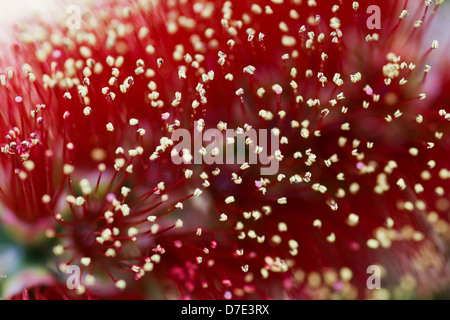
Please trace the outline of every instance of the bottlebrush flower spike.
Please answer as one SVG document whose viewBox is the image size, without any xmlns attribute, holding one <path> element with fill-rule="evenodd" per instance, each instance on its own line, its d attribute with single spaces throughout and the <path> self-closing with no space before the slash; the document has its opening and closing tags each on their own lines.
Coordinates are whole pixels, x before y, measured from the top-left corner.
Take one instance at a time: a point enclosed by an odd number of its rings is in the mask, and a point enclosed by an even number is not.
<svg viewBox="0 0 450 320">
<path fill-rule="evenodd" d="M 366 1 L 354 2 L 282 1 L 98 1 L 84 16 L 80 31 L 39 22 L 19 27 L 19 40 L 12 48 L 13 56 L 6 54 L 1 64 L 0 90 L 0 130 L 5 136 L 0 157 L 2 221 L 10 228 L 46 234 L 48 240 L 32 239 L 53 252 L 41 260 L 58 270 L 51 281 L 33 282 L 8 291 L 8 298 L 79 298 L 304 299 L 345 299 L 428 297 L 449 287 L 448 261 L 445 252 L 448 241 L 449 202 L 448 121 L 448 94 L 441 84 L 448 83 L 450 78 L 429 61 L 440 51 L 437 41 L 424 45 L 425 33 L 441 2 L 416 5 L 370 1 L 381 9 L 381 30 L 367 30 Z M 201 134 L 212 128 L 235 130 L 244 135 L 252 130 L 266 129 L 280 142 L 277 150 L 264 150 L 261 141 L 246 137 L 246 155 L 270 153 L 270 159 L 278 164 L 278 172 L 262 176 L 263 163 L 189 164 L 201 154 L 218 158 L 234 147 L 234 140 L 224 139 L 224 147 L 177 150 L 171 137 L 177 129 L 186 129 L 193 134 Z M 69 264 L 81 267 L 82 284 L 76 292 L 65 286 Z M 370 290 L 367 284 L 369 266 L 381 269 L 382 290 Z M 175 166 L 173 157 L 181 154 L 184 162 Z"/>
</svg>

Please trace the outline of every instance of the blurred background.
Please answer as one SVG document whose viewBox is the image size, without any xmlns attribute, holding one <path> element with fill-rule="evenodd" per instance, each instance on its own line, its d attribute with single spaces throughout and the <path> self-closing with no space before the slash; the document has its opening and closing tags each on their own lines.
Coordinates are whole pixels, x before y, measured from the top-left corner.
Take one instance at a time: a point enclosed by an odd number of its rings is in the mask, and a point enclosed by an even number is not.
<svg viewBox="0 0 450 320">
<path fill-rule="evenodd" d="M 62 17 L 66 14 L 66 10 L 69 5 L 81 5 L 82 0 L 16 0 L 12 1 L 0 1 L 0 42 L 4 43 L 11 39 L 10 38 L 11 26 L 21 20 L 32 19 L 38 16 L 42 17 L 44 19 L 51 19 L 55 17 Z"/>
</svg>

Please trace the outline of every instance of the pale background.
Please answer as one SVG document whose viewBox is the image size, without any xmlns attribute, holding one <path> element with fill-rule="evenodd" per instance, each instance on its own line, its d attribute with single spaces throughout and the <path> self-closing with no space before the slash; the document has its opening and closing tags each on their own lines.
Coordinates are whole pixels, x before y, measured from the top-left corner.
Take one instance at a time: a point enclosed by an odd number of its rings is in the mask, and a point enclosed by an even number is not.
<svg viewBox="0 0 450 320">
<path fill-rule="evenodd" d="M 72 4 L 79 5 L 82 0 L 0 0 L 0 42 L 6 42 L 9 38 L 11 25 L 23 19 L 32 19 L 39 16 L 45 19 L 51 19 L 57 16 L 61 17 L 66 15 L 66 8 Z"/>
</svg>

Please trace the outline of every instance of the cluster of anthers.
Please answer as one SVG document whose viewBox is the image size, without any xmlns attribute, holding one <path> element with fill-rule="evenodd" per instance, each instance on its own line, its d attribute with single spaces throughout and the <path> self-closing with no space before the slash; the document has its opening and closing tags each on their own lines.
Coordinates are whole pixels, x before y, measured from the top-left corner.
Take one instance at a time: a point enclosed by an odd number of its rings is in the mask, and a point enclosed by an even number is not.
<svg viewBox="0 0 450 320">
<path fill-rule="evenodd" d="M 1 214 L 4 224 L 34 245 L 53 249 L 40 259 L 52 277 L 8 291 L 7 298 L 110 298 L 114 297 L 220 299 L 339 299 L 428 297 L 449 287 L 448 264 L 450 170 L 448 158 L 450 112 L 445 111 L 450 79 L 442 70 L 445 60 L 434 59 L 435 67 L 430 66 L 439 42 L 425 43 L 426 32 L 442 1 L 417 3 L 372 1 L 381 9 L 381 30 L 368 30 L 366 2 L 281 0 L 262 1 L 152 0 L 128 1 L 99 1 L 83 12 L 80 30 L 33 21 L 18 26 L 19 38 L 0 65 L 0 130 L 3 134 L 0 158 L 0 188 Z M 223 158 L 242 136 L 247 157 L 266 152 L 279 168 L 273 175 L 261 175 L 262 163 L 194 163 L 195 156 Z M 200 135 L 211 128 L 235 130 L 237 137 L 200 146 L 199 150 L 178 150 L 171 135 L 181 128 Z M 280 143 L 275 150 L 265 150 L 262 142 L 249 133 L 263 128 Z M 72 264 L 81 267 L 81 284 L 75 292 L 66 287 L 67 271 Z M 367 288 L 368 267 L 374 265 L 381 269 L 381 290 Z M 183 162 L 177 166 L 172 159 L 181 154 Z"/>
</svg>

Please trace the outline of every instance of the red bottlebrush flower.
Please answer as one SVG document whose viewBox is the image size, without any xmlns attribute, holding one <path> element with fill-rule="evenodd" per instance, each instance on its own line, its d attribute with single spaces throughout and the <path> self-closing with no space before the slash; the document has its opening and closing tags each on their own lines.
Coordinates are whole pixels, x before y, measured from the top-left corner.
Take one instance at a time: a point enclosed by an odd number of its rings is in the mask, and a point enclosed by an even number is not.
<svg viewBox="0 0 450 320">
<path fill-rule="evenodd" d="M 444 89 L 450 78 L 439 69 L 444 60 L 431 62 L 439 42 L 425 42 L 425 34 L 441 2 L 415 5 L 408 3 L 276 0 L 266 1 L 119 1 L 98 1 L 83 16 L 80 30 L 38 22 L 18 28 L 19 38 L 0 65 L 0 105 L 0 130 L 3 134 L 0 173 L 1 218 L 8 230 L 23 230 L 7 240 L 44 251 L 37 264 L 49 266 L 50 275 L 9 289 L 7 298 L 120 299 L 353 299 L 429 297 L 448 288 L 449 160 L 447 93 Z M 214 143 L 199 146 L 183 140 L 186 147 L 179 151 L 174 133 L 189 132 L 194 138 L 216 127 L 220 135 Z M 81 268 L 76 291 L 66 281 L 73 265 Z M 368 6 L 374 6 L 374 18 L 381 29 L 368 30 Z M 242 145 L 224 135 L 228 128 L 247 138 Z M 381 289 L 374 290 L 369 280 L 372 271 L 380 272 Z M 264 153 L 276 169 L 264 175 Z M 220 163 L 236 147 L 231 163 Z M 249 136 L 251 132 L 267 132 L 266 136 Z M 262 139 L 279 142 L 268 146 Z M 179 165 L 174 159 L 183 156 Z"/>
</svg>

